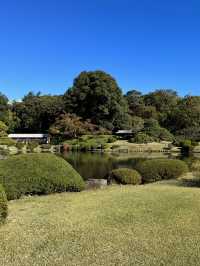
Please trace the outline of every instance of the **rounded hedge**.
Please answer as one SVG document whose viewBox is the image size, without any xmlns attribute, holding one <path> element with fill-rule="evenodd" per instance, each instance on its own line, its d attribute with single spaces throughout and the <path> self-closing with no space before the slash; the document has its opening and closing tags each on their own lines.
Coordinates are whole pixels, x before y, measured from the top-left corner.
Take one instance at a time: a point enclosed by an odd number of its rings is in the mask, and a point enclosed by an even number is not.
<svg viewBox="0 0 200 266">
<path fill-rule="evenodd" d="M 0 160 L 0 183 L 4 186 L 7 196 L 8 200 L 20 198 L 23 195 L 44 194 L 48 194 L 56 192 L 75 191 L 80 191 L 84 189 L 84 182 L 81 176 L 74 170 L 72 166 L 63 159 L 55 155 L 51 154 L 25 154 L 19 155 L 12 156 L 5 160 Z"/>
<path fill-rule="evenodd" d="M 142 175 L 142 179 L 144 183 L 147 182 L 147 183 L 154 182 L 162 180 L 173 179 L 180 177 L 183 174 L 189 172 L 188 167 L 186 163 L 180 160 L 164 159 L 152 159 L 139 163 L 136 167 L 136 168 L 140 173 Z"/>
<path fill-rule="evenodd" d="M 7 216 L 8 211 L 7 200 L 5 192 L 1 184 L 0 187 L 0 224 L 4 222 Z"/>
<path fill-rule="evenodd" d="M 112 181 L 113 180 L 120 184 L 125 184 L 123 185 L 129 184 L 136 185 L 141 184 L 142 179 L 140 174 L 135 170 L 130 169 L 126 168 L 118 168 L 120 169 L 116 169 L 110 172 L 108 180 L 110 184 Z"/>
</svg>

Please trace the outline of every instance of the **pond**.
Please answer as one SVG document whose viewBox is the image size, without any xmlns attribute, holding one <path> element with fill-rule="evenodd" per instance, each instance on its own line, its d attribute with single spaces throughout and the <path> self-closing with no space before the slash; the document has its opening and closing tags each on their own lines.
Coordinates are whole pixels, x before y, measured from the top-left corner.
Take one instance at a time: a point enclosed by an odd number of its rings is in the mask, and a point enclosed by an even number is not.
<svg viewBox="0 0 200 266">
<path fill-rule="evenodd" d="M 144 160 L 152 158 L 173 158 L 173 156 L 168 154 L 160 153 L 138 153 L 118 154 L 96 153 L 84 152 L 86 153 L 80 152 L 68 152 L 62 155 L 80 174 L 85 180 L 92 178 L 98 179 L 105 178 L 108 173 L 112 170 L 118 168 L 124 167 L 129 168 L 134 168 L 137 163 Z"/>
</svg>

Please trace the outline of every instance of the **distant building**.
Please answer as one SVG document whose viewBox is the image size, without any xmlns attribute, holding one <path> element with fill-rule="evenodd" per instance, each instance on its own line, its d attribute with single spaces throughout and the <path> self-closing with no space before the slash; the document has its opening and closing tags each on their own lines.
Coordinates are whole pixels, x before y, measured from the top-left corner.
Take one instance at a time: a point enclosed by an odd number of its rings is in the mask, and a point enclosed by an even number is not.
<svg viewBox="0 0 200 266">
<path fill-rule="evenodd" d="M 8 137 L 12 139 L 17 141 L 18 142 L 28 143 L 34 141 L 38 141 L 39 143 L 43 143 L 47 144 L 50 143 L 50 138 L 48 134 L 30 134 L 26 133 L 28 134 L 9 134 Z"/>
<path fill-rule="evenodd" d="M 123 137 L 130 137 L 134 135 L 132 130 L 119 130 L 114 133 L 117 135 Z"/>
</svg>

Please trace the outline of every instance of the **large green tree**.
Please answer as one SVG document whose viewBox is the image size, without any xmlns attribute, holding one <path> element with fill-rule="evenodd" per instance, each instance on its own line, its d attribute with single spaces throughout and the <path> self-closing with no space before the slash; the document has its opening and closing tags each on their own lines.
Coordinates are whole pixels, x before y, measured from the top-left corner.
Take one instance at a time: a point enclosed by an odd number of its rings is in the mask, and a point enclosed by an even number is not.
<svg viewBox="0 0 200 266">
<path fill-rule="evenodd" d="M 5 95 L 0 92 L 0 120 L 4 122 L 4 123 L 8 123 L 9 115 L 9 110 L 8 99 Z"/>
<path fill-rule="evenodd" d="M 184 129 L 188 129 L 193 128 L 194 131 L 196 127 L 198 130 L 200 127 L 200 96 L 186 96 L 180 100 L 177 106 L 173 111 L 168 119 L 168 126 L 172 131 L 177 132 Z"/>
<path fill-rule="evenodd" d="M 41 96 L 38 92 L 38 94 L 29 93 L 23 98 L 22 102 L 15 102 L 13 105 L 13 112 L 16 116 L 18 120 L 17 127 L 16 125 L 15 131 L 22 132 L 47 132 L 50 126 L 54 123 L 56 119 L 60 114 L 64 112 L 64 104 L 62 96 L 53 96 L 47 95 Z"/>
<path fill-rule="evenodd" d="M 176 107 L 180 98 L 178 96 L 176 92 L 176 91 L 168 89 L 160 89 L 145 95 L 144 98 L 144 102 L 146 106 L 150 106 L 155 108 L 156 110 L 157 118 L 162 126 L 167 126 L 167 122 L 168 118 L 174 110 Z"/>
<path fill-rule="evenodd" d="M 128 110 L 128 106 L 116 81 L 113 77 L 106 73 L 102 71 L 92 71 L 88 72 L 84 71 L 74 81 L 73 86 L 66 92 L 64 97 L 67 111 L 74 113 L 80 116 L 84 119 L 91 119 L 92 123 L 102 126 L 109 129 L 120 128 L 126 127 L 129 122 Z"/>
</svg>

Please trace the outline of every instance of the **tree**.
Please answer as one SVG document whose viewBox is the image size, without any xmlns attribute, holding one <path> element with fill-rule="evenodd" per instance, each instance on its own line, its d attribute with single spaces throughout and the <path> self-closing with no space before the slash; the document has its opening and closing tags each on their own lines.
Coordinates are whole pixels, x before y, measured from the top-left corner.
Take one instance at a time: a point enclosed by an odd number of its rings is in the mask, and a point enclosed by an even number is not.
<svg viewBox="0 0 200 266">
<path fill-rule="evenodd" d="M 144 101 L 146 106 L 150 106 L 155 108 L 156 109 L 157 117 L 161 125 L 166 126 L 166 122 L 168 118 L 173 111 L 176 107 L 179 100 L 179 98 L 176 92 L 177 91 L 166 89 L 159 89 L 161 90 L 157 90 L 144 96 Z"/>
<path fill-rule="evenodd" d="M 185 129 L 194 128 L 192 129 L 197 128 L 197 130 L 200 126 L 200 96 L 187 96 L 182 99 L 179 102 L 177 106 L 173 111 L 168 118 L 168 123 L 167 127 L 171 129 L 172 131 L 176 133 L 178 131 Z"/>
<path fill-rule="evenodd" d="M 147 105 L 146 105 L 144 100 L 145 96 L 146 95 L 142 95 L 139 91 L 133 90 L 130 91 L 129 90 L 125 96 L 126 101 L 127 100 L 129 108 L 129 111 L 130 115 L 141 117 L 144 119 L 147 119 L 152 118 L 157 119 L 158 117 L 157 111 L 155 106 Z"/>
<path fill-rule="evenodd" d="M 12 109 L 18 120 L 17 127 L 16 125 L 15 131 L 22 132 L 47 132 L 50 126 L 54 123 L 56 119 L 60 114 L 64 112 L 64 102 L 62 96 L 57 96 L 45 95 L 41 96 L 39 93 L 35 95 L 33 93 L 29 93 L 23 98 L 22 102 L 14 102 Z"/>
<path fill-rule="evenodd" d="M 124 127 L 124 124 L 126 124 L 126 120 L 129 119 L 128 113 L 128 108 L 127 104 L 117 83 L 113 77 L 106 73 L 102 71 L 92 71 L 90 72 L 83 72 L 74 80 L 73 87 L 68 90 L 64 95 L 66 106 L 66 110 L 70 112 L 76 114 L 84 119 L 91 119 L 91 122 L 95 124 L 100 125 L 109 129 L 118 128 Z"/>
<path fill-rule="evenodd" d="M 145 121 L 144 128 L 144 132 L 148 135 L 154 138 L 155 141 L 161 141 L 159 140 L 168 141 L 173 141 L 174 137 L 167 129 L 160 126 L 157 120 L 152 119 L 148 119 Z"/>
<path fill-rule="evenodd" d="M 135 134 L 143 130 L 144 128 L 144 120 L 140 117 L 134 116 L 132 117 L 131 118 L 131 128 L 134 134 Z"/>
<path fill-rule="evenodd" d="M 131 90 L 126 93 L 125 98 L 127 100 L 129 108 L 130 114 L 135 115 L 141 116 L 141 111 L 140 113 L 141 107 L 145 106 L 144 105 L 144 101 L 143 100 L 142 93 L 136 90 Z"/>
<path fill-rule="evenodd" d="M 9 110 L 8 99 L 5 95 L 0 92 L 0 121 L 4 121 L 2 122 L 6 123 L 8 122 Z"/>
<path fill-rule="evenodd" d="M 63 114 L 58 117 L 53 125 L 50 127 L 49 132 L 52 136 L 57 136 L 62 137 L 62 139 L 72 138 L 76 138 L 79 136 L 85 134 L 106 133 L 108 132 L 94 124 L 92 124 L 89 120 L 85 121 L 80 117 L 79 117 L 74 114 L 68 114 Z"/>
</svg>

